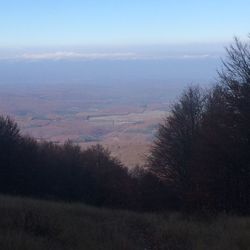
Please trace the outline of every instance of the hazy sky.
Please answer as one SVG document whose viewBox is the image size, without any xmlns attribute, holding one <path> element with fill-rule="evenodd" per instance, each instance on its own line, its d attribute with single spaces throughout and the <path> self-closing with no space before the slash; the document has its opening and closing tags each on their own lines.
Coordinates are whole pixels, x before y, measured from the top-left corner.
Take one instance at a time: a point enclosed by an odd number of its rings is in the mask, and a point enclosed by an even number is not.
<svg viewBox="0 0 250 250">
<path fill-rule="evenodd" d="M 231 41 L 234 34 L 245 39 L 250 31 L 249 27 L 250 21 L 250 0 L 244 0 L 127 0 L 0 0 L 0 47 L 43 46 L 106 45 L 145 45 L 168 44 L 207 43 L 218 43 Z"/>
</svg>

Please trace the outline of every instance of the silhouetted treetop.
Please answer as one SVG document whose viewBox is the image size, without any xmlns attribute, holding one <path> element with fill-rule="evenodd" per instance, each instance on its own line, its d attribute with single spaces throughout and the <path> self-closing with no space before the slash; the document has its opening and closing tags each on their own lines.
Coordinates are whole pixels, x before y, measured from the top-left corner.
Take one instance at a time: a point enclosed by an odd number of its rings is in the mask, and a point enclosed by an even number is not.
<svg viewBox="0 0 250 250">
<path fill-rule="evenodd" d="M 0 116 L 0 142 L 8 140 L 16 141 L 20 139 L 20 130 L 18 127 L 17 123 L 16 123 L 9 117 Z"/>
<path fill-rule="evenodd" d="M 222 62 L 222 68 L 219 72 L 220 79 L 222 80 L 225 85 L 229 87 L 229 88 L 234 86 L 234 82 L 237 82 L 239 84 L 246 84 L 246 83 L 250 84 L 250 35 L 249 37 L 249 41 L 247 42 L 243 42 L 241 41 L 236 37 L 235 36 L 234 43 L 229 46 L 226 50 L 227 54 L 226 58 Z"/>
</svg>

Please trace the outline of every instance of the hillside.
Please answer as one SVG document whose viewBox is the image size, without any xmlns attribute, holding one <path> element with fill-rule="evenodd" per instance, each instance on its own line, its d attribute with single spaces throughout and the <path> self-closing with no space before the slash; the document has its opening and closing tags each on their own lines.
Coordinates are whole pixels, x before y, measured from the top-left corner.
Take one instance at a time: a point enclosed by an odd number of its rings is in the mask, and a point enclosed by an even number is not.
<svg viewBox="0 0 250 250">
<path fill-rule="evenodd" d="M 77 204 L 71 204 L 42 201 L 4 196 L 0 196 L 0 249 L 16 249 L 20 250 L 29 249 L 37 250 L 46 249 L 65 249 L 112 250 L 130 250 L 148 249 L 156 250 L 165 249 L 176 250 L 195 249 L 210 250 L 215 249 L 226 250 L 230 249 L 241 250 L 245 250 L 250 249 L 250 218 L 228 216 L 222 215 L 212 219 L 208 218 L 186 218 L 178 213 L 146 214 L 140 214 L 133 212 L 93 208 L 93 207 Z"/>
</svg>

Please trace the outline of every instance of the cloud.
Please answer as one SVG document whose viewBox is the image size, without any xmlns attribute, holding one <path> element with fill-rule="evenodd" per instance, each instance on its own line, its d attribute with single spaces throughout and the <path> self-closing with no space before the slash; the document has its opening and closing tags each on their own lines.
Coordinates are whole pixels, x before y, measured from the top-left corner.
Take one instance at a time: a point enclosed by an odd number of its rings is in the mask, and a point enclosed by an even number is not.
<svg viewBox="0 0 250 250">
<path fill-rule="evenodd" d="M 69 59 L 76 60 L 74 59 L 83 60 L 111 60 L 116 60 L 131 59 L 135 59 L 137 58 L 135 53 L 129 53 L 131 52 L 123 53 L 87 53 L 69 52 L 63 51 L 61 52 L 41 53 L 26 53 L 19 56 L 17 58 L 21 59 L 30 60 L 71 60 Z"/>
<path fill-rule="evenodd" d="M 205 58 L 216 57 L 208 54 L 184 54 L 186 55 L 182 55 L 181 58 L 186 59 L 201 59 Z"/>
<path fill-rule="evenodd" d="M 24 54 L 19 57 L 20 59 L 33 60 L 65 60 L 70 59 L 75 60 L 73 59 L 86 60 L 103 60 L 101 59 L 110 60 L 134 60 L 139 59 L 137 60 L 144 59 L 172 59 L 170 58 L 177 59 L 203 59 L 207 58 L 214 57 L 214 56 L 207 54 L 195 54 L 173 55 L 150 55 L 138 54 L 129 52 L 125 53 L 87 53 L 67 52 L 54 52 L 50 53 L 28 53 Z"/>
<path fill-rule="evenodd" d="M 35 52 L 30 52 L 20 53 L 13 54 L 8 56 L 0 53 L 0 60 L 11 60 L 24 61 L 22 60 L 31 61 L 39 61 L 48 60 L 52 61 L 67 60 L 80 60 L 84 61 L 90 60 L 94 61 L 95 60 L 157 60 L 174 59 L 183 60 L 194 59 L 201 60 L 211 58 L 219 58 L 219 54 L 207 53 L 182 53 L 169 50 L 169 51 L 156 52 L 146 51 L 134 52 L 83 52 L 69 51 Z"/>
</svg>

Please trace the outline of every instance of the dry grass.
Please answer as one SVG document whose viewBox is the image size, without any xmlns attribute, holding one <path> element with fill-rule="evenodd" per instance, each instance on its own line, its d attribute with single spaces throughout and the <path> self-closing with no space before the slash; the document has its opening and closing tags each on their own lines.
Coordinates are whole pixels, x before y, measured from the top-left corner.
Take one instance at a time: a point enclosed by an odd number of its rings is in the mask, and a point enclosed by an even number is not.
<svg viewBox="0 0 250 250">
<path fill-rule="evenodd" d="M 0 196 L 0 249 L 4 250 L 9 249 L 24 250 L 28 249 L 37 250 L 51 249 L 55 250 L 60 249 L 85 250 L 125 250 L 129 249 L 134 250 L 183 250 L 192 249 L 211 250 L 215 249 L 222 250 L 245 250 L 250 249 L 250 218 L 221 215 L 215 218 L 188 218 L 177 213 L 167 214 L 140 214 L 132 212 L 94 208 L 78 204 L 71 204 L 41 201 L 19 198 Z"/>
</svg>

